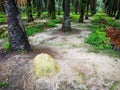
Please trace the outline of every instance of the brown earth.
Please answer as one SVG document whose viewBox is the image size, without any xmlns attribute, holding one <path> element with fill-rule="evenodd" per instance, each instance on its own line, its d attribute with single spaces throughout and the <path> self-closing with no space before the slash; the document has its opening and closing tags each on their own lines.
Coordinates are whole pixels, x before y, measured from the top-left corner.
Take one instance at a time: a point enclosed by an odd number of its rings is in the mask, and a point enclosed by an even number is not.
<svg viewBox="0 0 120 90">
<path fill-rule="evenodd" d="M 0 88 L 2 90 L 109 90 L 112 86 L 116 89 L 114 90 L 119 90 L 120 88 L 120 59 L 100 53 L 91 52 L 90 50 L 92 47 L 85 43 L 85 38 L 89 35 L 90 31 L 85 27 L 91 23 L 87 19 L 85 24 L 72 23 L 72 27 L 77 29 L 77 33 L 65 33 L 61 31 L 60 32 L 61 24 L 60 26 L 59 24 L 57 28 L 51 28 L 46 30 L 45 32 L 39 33 L 29 37 L 29 40 L 33 48 L 34 49 L 29 52 L 25 53 L 26 52 L 17 52 L 1 53 L 0 56 L 0 81 L 5 81 L 9 83 L 5 89 Z M 46 53 L 52 56 L 56 61 L 60 69 L 60 71 L 57 75 L 49 77 L 37 78 L 36 79 L 34 75 L 33 68 L 32 70 L 33 65 L 32 63 L 35 56 L 41 53 Z M 0 41 L 1 44 L 4 41 Z"/>
</svg>

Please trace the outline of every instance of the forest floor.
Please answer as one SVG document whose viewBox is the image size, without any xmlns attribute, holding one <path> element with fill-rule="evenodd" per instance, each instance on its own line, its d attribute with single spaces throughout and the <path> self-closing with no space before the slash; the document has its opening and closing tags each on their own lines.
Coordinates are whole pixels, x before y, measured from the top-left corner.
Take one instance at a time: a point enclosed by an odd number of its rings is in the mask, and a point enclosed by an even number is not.
<svg viewBox="0 0 120 90">
<path fill-rule="evenodd" d="M 85 38 L 89 35 L 91 31 L 86 27 L 91 24 L 90 20 L 86 20 L 85 23 L 81 24 L 77 23 L 72 23 L 72 27 L 75 28 L 76 31 L 72 33 L 65 33 L 61 31 L 61 27 L 60 23 L 58 26 L 59 27 L 46 29 L 46 31 L 34 35 L 29 37 L 30 44 L 32 45 L 33 49 L 33 50 L 27 53 L 21 52 L 12 52 L 5 54 L 1 54 L 0 61 L 0 81 L 3 81 L 6 86 L 6 88 L 0 88 L 0 90 L 120 90 L 120 62 L 119 58 L 116 58 L 103 53 L 97 53 L 92 51 L 92 47 L 85 43 Z M 33 60 L 36 55 L 41 53 L 46 53 L 54 57 L 55 61 L 56 61 L 60 69 L 60 72 L 56 75 L 52 77 L 35 79 L 33 71 Z"/>
</svg>

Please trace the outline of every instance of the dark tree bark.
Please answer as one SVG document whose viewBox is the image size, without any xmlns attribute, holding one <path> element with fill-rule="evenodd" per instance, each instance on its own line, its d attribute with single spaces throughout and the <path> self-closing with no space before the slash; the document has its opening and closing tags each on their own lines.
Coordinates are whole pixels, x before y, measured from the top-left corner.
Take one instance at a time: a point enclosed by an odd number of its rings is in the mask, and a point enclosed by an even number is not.
<svg viewBox="0 0 120 90">
<path fill-rule="evenodd" d="M 120 18 L 120 11 L 118 11 L 116 16 L 115 17 L 116 20 Z"/>
<path fill-rule="evenodd" d="M 61 0 L 57 0 L 58 4 L 58 15 L 62 14 L 60 13 L 61 11 Z"/>
<path fill-rule="evenodd" d="M 0 1 L 0 12 L 5 12 L 3 2 L 5 1 L 1 0 Z"/>
<path fill-rule="evenodd" d="M 78 8 L 79 4 L 78 6 L 79 2 L 78 0 L 75 0 L 75 14 L 79 13 L 78 12 Z"/>
<path fill-rule="evenodd" d="M 63 0 L 63 7 L 64 15 L 64 19 L 62 25 L 62 30 L 65 31 L 71 31 L 71 27 L 70 18 L 70 0 Z"/>
<path fill-rule="evenodd" d="M 8 24 L 8 35 L 10 46 L 11 46 L 10 49 L 15 51 L 22 50 L 27 50 L 25 51 L 30 50 L 30 45 L 28 41 L 28 38 L 27 37 L 21 21 L 21 17 L 15 2 L 14 0 L 5 0 L 5 8 Z"/>
<path fill-rule="evenodd" d="M 86 14 L 85 19 L 88 19 L 88 15 L 89 9 L 89 0 L 87 0 L 87 1 L 86 5 L 87 3 Z"/>
<path fill-rule="evenodd" d="M 26 6 L 27 11 L 26 14 L 27 12 L 28 22 L 30 22 L 34 21 L 32 13 L 32 9 L 31 0 L 27 0 L 27 8 Z"/>
<path fill-rule="evenodd" d="M 49 15 L 51 19 L 55 19 L 56 17 L 55 2 L 55 0 L 49 0 L 47 1 L 47 5 L 48 17 Z"/>
<path fill-rule="evenodd" d="M 79 6 L 80 4 L 79 8 L 80 6 L 80 13 L 79 22 L 82 23 L 84 22 L 84 18 L 85 12 L 86 4 L 85 0 L 82 0 L 78 3 L 80 3 Z"/>
</svg>

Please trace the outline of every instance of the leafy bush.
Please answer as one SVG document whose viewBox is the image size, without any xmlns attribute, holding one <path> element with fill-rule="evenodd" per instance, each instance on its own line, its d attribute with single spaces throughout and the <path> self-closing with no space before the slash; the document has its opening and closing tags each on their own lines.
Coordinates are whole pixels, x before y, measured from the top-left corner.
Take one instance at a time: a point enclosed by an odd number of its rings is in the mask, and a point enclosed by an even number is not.
<svg viewBox="0 0 120 90">
<path fill-rule="evenodd" d="M 0 13 L 0 22 L 6 22 L 7 21 L 5 13 Z"/>
<path fill-rule="evenodd" d="M 80 14 L 79 16 L 79 14 L 75 14 L 71 13 L 70 16 L 72 22 L 78 22 Z"/>
<path fill-rule="evenodd" d="M 111 49 L 112 48 L 110 44 L 110 39 L 106 37 L 106 35 L 105 30 L 106 26 L 117 26 L 116 22 L 110 17 L 106 16 L 108 15 L 103 14 L 101 15 L 96 15 L 94 16 L 92 21 L 90 22 L 93 24 L 87 27 L 90 28 L 92 31 L 90 35 L 86 38 L 86 42 L 89 44 L 93 45 L 94 46 L 98 49 Z"/>
<path fill-rule="evenodd" d="M 25 29 L 28 36 L 33 35 L 36 33 L 44 31 L 44 30 L 41 25 L 37 24 L 35 25 L 37 26 L 27 26 Z"/>
<path fill-rule="evenodd" d="M 50 22 L 57 23 L 62 23 L 62 20 L 58 19 L 53 19 L 51 20 L 50 21 Z"/>
<path fill-rule="evenodd" d="M 2 46 L 6 51 L 6 52 L 10 51 L 10 46 L 9 42 L 4 42 L 2 45 Z"/>
<path fill-rule="evenodd" d="M 0 34 L 0 38 L 2 38 L 7 37 L 8 33 L 8 31 L 7 30 L 3 31 L 1 30 Z"/>
<path fill-rule="evenodd" d="M 44 27 L 56 27 L 56 24 L 53 22 L 45 22 L 44 25 Z"/>
<path fill-rule="evenodd" d="M 109 42 L 110 42 L 110 39 L 106 37 L 106 36 L 105 32 L 103 32 L 99 30 L 96 30 L 94 31 L 90 34 L 88 38 L 86 38 L 86 42 L 92 45 L 96 46 L 97 49 L 111 49 L 111 46 Z"/>
</svg>

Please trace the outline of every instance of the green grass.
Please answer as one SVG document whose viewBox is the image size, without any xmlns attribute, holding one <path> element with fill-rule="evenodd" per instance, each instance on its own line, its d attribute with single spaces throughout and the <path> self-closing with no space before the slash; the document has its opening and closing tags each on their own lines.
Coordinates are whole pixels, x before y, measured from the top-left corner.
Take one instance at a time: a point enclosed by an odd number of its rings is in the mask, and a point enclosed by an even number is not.
<svg viewBox="0 0 120 90">
<path fill-rule="evenodd" d="M 97 52 L 102 51 L 106 53 L 111 54 L 111 52 L 113 56 L 113 53 L 119 55 L 120 55 L 120 53 L 116 53 L 118 52 L 112 50 L 112 48 L 110 44 L 110 39 L 106 37 L 106 33 L 105 32 L 106 26 L 111 26 L 115 27 L 120 28 L 120 24 L 119 26 L 118 23 L 115 23 L 117 22 L 110 17 L 105 14 L 98 14 L 96 15 L 95 15 L 91 21 L 92 25 L 88 26 L 88 28 L 92 31 L 86 39 L 86 43 L 87 43 L 93 46 L 94 47 L 94 51 Z"/>
<path fill-rule="evenodd" d="M 28 36 L 34 35 L 34 34 L 45 31 L 44 27 L 45 28 L 47 28 L 56 27 L 56 23 L 52 22 L 54 21 L 48 21 L 50 22 L 40 23 L 36 23 L 35 25 L 31 26 L 26 26 L 25 29 Z"/>
<path fill-rule="evenodd" d="M 25 29 L 28 36 L 34 35 L 35 33 L 42 32 L 44 29 L 40 27 L 41 28 L 39 28 L 35 26 L 26 26 L 26 28 Z"/>
<path fill-rule="evenodd" d="M 10 51 L 10 46 L 9 42 L 4 42 L 3 41 L 2 46 L 5 50 L 6 52 Z"/>
<path fill-rule="evenodd" d="M 72 22 L 78 22 L 79 20 L 79 16 L 81 15 L 77 14 L 70 13 L 70 17 L 72 18 L 70 18 Z"/>
</svg>

